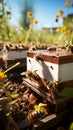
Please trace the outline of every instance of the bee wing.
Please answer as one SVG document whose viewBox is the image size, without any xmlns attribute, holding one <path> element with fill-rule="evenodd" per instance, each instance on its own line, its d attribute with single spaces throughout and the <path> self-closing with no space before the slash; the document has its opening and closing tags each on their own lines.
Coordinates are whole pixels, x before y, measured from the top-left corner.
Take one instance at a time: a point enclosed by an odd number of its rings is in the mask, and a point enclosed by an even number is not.
<svg viewBox="0 0 73 130">
<path fill-rule="evenodd" d="M 39 102 L 39 107 L 46 107 L 47 105 L 48 104 L 40 103 Z"/>
<path fill-rule="evenodd" d="M 23 72 L 19 75 L 21 75 L 24 76 L 22 75 L 26 76 L 26 72 Z"/>
</svg>

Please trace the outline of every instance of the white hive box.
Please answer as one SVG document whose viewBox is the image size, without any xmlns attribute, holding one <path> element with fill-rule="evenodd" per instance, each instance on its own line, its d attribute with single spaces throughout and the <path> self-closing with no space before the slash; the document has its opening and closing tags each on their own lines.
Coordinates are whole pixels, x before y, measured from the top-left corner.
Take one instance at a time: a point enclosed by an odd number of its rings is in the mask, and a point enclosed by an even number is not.
<svg viewBox="0 0 73 130">
<path fill-rule="evenodd" d="M 73 53 L 69 52 L 65 49 L 60 49 L 62 50 L 55 50 L 51 51 L 49 50 L 33 51 L 32 52 L 28 51 L 27 54 L 27 70 L 36 71 L 36 72 L 41 78 L 47 80 L 45 81 L 53 80 L 57 81 L 61 84 L 65 83 L 70 84 L 72 84 L 73 82 Z M 36 60 L 35 56 L 36 57 L 37 56 L 42 58 L 39 58 L 43 60 Z"/>
<path fill-rule="evenodd" d="M 17 67 L 25 67 L 26 65 L 26 60 L 27 52 L 28 48 L 26 47 L 27 48 L 23 47 L 15 46 L 17 47 L 13 46 L 9 47 L 11 46 L 7 46 L 3 49 L 2 53 L 3 59 L 5 63 L 5 68 L 8 68 L 18 62 L 20 62 L 20 65 Z"/>
</svg>

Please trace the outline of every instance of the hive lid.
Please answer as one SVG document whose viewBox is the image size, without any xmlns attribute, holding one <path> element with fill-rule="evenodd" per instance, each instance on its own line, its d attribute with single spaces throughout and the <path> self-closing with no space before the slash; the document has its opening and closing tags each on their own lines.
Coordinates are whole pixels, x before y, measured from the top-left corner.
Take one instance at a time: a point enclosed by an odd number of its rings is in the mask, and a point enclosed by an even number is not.
<svg viewBox="0 0 73 130">
<path fill-rule="evenodd" d="M 62 64 L 69 63 L 73 62 L 73 53 L 72 53 L 69 51 L 65 49 L 61 49 L 53 50 L 52 51 L 45 49 L 47 50 L 42 50 L 28 51 L 27 53 L 27 57 L 33 58 L 37 56 L 36 55 L 40 56 L 41 57 L 43 61 L 49 62 L 57 64 Z"/>
</svg>

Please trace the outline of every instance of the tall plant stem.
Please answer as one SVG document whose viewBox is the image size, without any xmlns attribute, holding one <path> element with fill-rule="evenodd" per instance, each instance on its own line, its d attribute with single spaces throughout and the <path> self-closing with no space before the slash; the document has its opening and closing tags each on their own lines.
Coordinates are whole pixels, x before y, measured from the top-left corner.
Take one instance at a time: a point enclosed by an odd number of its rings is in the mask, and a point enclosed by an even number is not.
<svg viewBox="0 0 73 130">
<path fill-rule="evenodd" d="M 30 28 L 29 28 L 25 41 L 25 43 L 26 45 L 30 34 L 30 32 L 32 28 L 32 24 L 30 24 Z"/>
</svg>

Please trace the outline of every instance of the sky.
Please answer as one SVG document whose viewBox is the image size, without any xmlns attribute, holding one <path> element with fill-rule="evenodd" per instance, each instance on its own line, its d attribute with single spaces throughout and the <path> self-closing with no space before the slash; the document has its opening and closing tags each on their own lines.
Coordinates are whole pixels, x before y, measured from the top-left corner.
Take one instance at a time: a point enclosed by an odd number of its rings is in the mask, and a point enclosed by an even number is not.
<svg viewBox="0 0 73 130">
<path fill-rule="evenodd" d="M 34 4 L 35 18 L 36 19 L 38 20 L 38 23 L 35 28 L 40 29 L 42 29 L 44 27 L 53 27 L 62 26 L 63 21 L 62 20 L 61 18 L 59 21 L 60 22 L 55 22 L 55 15 L 57 14 L 58 10 L 58 9 L 62 9 L 64 12 L 64 16 L 66 16 L 68 14 L 73 13 L 73 7 L 71 6 L 67 8 L 66 6 L 65 8 L 65 4 L 66 0 L 34 0 Z M 10 21 L 12 25 L 13 24 L 14 26 L 18 26 L 18 23 L 21 17 L 20 17 L 21 15 L 20 10 L 22 9 L 21 4 L 22 1 L 26 1 L 24 0 L 5 0 L 5 1 L 9 7 L 10 6 L 11 6 L 12 18 Z M 31 5 L 31 1 L 33 0 L 28 0 Z"/>
</svg>

